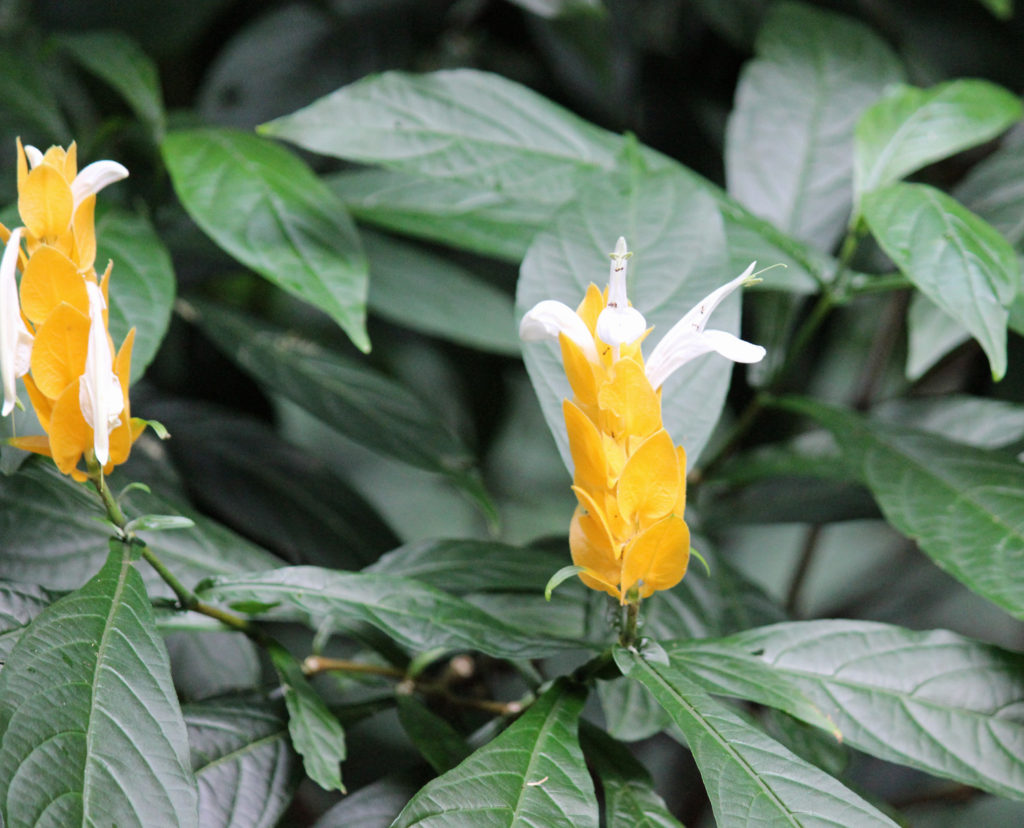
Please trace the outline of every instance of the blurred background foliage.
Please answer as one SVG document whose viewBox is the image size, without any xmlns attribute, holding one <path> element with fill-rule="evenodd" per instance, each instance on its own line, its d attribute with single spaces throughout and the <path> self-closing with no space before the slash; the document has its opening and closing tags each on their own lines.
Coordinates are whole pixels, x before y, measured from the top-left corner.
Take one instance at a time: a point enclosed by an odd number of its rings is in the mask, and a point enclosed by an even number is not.
<svg viewBox="0 0 1024 828">
<path fill-rule="evenodd" d="M 430 296 L 429 271 L 416 283 L 402 277 L 409 263 L 370 217 L 358 226 L 370 263 L 369 356 L 362 356 L 330 318 L 246 270 L 199 231 L 176 198 L 159 146 L 166 129 L 205 125 L 252 129 L 373 72 L 473 67 L 516 80 L 605 129 L 626 132 L 725 187 L 726 127 L 741 74 L 770 3 L 762 0 L 329 0 L 318 2 L 2 0 L 0 9 L 0 206 L 15 200 L 14 136 L 42 147 L 77 139 L 81 159 L 115 158 L 131 169 L 131 178 L 103 194 L 109 208 L 130 211 L 142 225 L 124 240 L 99 238 L 117 262 L 142 243 L 150 266 L 172 271 L 181 303 L 133 396 L 133 410 L 166 423 L 175 438 L 166 445 L 143 442 L 125 477 L 156 481 L 165 497 L 186 501 L 288 562 L 358 569 L 399 544 L 431 538 L 496 538 L 517 544 L 564 534 L 574 504 L 566 473 L 520 360 L 512 305 L 519 265 L 514 255 L 491 257 L 424 242 L 405 242 L 418 269 L 432 261 L 448 285 L 444 303 Z M 859 617 L 921 629 L 940 627 L 1018 650 L 1024 643 L 1022 624 L 946 575 L 887 523 L 863 488 L 787 474 L 780 441 L 796 436 L 794 418 L 770 412 L 747 438 L 744 454 L 699 492 L 702 527 L 719 554 L 777 599 L 793 617 Z M 908 363 L 905 304 L 863 299 L 839 310 L 809 345 L 795 387 L 820 399 L 863 407 L 893 398 L 877 411 L 900 423 L 912 420 L 967 442 L 1019 452 L 1024 446 L 1022 339 L 1010 336 L 1007 377 L 997 384 L 977 343 L 956 341 Z M 195 324 L 194 309 L 210 299 L 225 302 L 371 365 L 403 385 L 455 448 L 479 459 L 482 483 L 494 507 L 481 508 L 470 484 L 451 485 L 453 477 L 383 456 L 329 428 L 283 395 L 269 396 Z M 1024 20 L 997 0 L 849 0 L 812 4 L 862 21 L 896 50 L 911 82 L 922 87 L 964 76 L 990 79 L 1019 94 L 1024 76 Z M 901 806 L 919 826 L 1021 824 L 1020 805 L 947 787 L 912 771 L 837 749 L 822 762 L 857 763 L 846 773 L 871 794 Z M 350 730 L 349 788 L 377 778 L 406 747 L 393 720 L 371 718 Z M 769 346 L 782 341 L 810 306 L 779 291 L 747 294 L 746 338 Z M 663 734 L 638 747 L 676 813 L 699 818 L 689 793 L 700 781 Z M 997 147 L 994 141 L 931 166 L 918 177 L 949 190 Z M 307 824 L 327 801 L 310 785 L 284 824 Z M 724 422 L 751 397 L 742 372 L 737 372 Z M 351 167 L 319 155 L 300 153 L 317 172 L 328 175 Z M 211 692 L 197 673 L 179 679 L 196 698 Z M 817 434 L 799 438 L 811 454 L 833 451 Z M 881 258 L 878 249 L 863 249 L 855 263 L 866 271 Z M 257 668 L 243 651 L 237 670 L 250 677 Z M 1008 222 L 1024 213 L 1020 194 L 1008 206 Z M 974 409 L 979 398 L 1007 405 Z M 985 197 L 985 182 L 973 183 L 976 199 Z M 167 111 L 151 104 L 157 89 Z"/>
</svg>

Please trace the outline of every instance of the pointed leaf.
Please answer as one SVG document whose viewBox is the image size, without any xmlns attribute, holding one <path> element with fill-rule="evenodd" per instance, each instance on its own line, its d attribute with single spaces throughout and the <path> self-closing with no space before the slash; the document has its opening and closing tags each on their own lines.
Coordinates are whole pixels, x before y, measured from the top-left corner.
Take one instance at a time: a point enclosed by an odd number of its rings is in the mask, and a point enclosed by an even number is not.
<svg viewBox="0 0 1024 828">
<path fill-rule="evenodd" d="M 585 695 L 564 680 L 559 680 L 508 729 L 452 770 L 428 783 L 408 804 L 393 824 L 393 828 L 411 828 L 415 826 L 444 826 L 448 828 L 477 828 L 482 825 L 521 828 L 543 825 L 547 828 L 598 828 L 598 811 L 593 786 L 578 742 L 577 729 Z"/>
<path fill-rule="evenodd" d="M 893 822 L 826 773 L 808 764 L 762 732 L 710 697 L 683 672 L 672 666 L 647 660 L 637 652 L 618 648 L 615 652 L 616 662 L 625 675 L 642 683 L 650 689 L 683 732 L 703 778 L 718 825 L 722 828 L 781 825 L 818 826 L 896 826 Z"/>
<path fill-rule="evenodd" d="M 1000 795 L 1024 800 L 1024 759 L 1017 747 L 1024 739 L 1024 725 L 1013 712 L 1024 705 L 1024 656 L 943 631 L 918 632 L 870 622 L 832 620 L 775 625 L 712 641 L 679 642 L 667 648 L 673 665 L 693 675 L 713 691 L 776 707 L 817 726 L 827 716 L 826 729 L 840 734 L 845 743 L 889 761 L 913 767 Z"/>
<path fill-rule="evenodd" d="M 1020 140 L 1010 140 L 1016 133 L 1012 133 L 999 150 L 973 166 L 953 192 L 959 202 L 993 226 L 1017 249 L 1024 243 L 1024 152 Z"/>
<path fill-rule="evenodd" d="M 575 309 L 592 281 L 602 288 L 608 283 L 608 254 L 619 235 L 625 236 L 631 250 L 629 299 L 655 330 L 645 343 L 647 352 L 698 301 L 731 278 L 724 255 L 726 245 L 721 217 L 712 199 L 682 174 L 668 173 L 602 178 L 580 193 L 579 199 L 559 212 L 551 229 L 536 237 L 522 266 L 517 292 L 517 311 L 521 315 L 543 299 L 556 299 Z M 673 374 L 662 388 L 662 409 L 666 426 L 674 441 L 685 446 L 690 463 L 695 462 L 720 413 L 729 384 L 731 363 L 716 355 L 696 360 Z M 558 343 L 552 341 L 526 344 L 523 356 L 547 420 L 567 467 L 572 468 L 561 401 L 572 396 L 562 366 Z M 710 327 L 736 333 L 739 320 L 739 298 L 737 293 L 716 310 Z"/>
<path fill-rule="evenodd" d="M 848 18 L 795 3 L 781 3 L 774 6 L 764 19 L 756 44 L 757 57 L 744 67 L 726 134 L 726 169 L 729 192 L 749 209 L 799 239 L 825 250 L 832 248 L 845 227 L 852 204 L 853 152 L 853 128 L 864 109 L 878 99 L 887 85 L 904 79 L 901 65 L 889 46 L 867 27 Z"/>
<path fill-rule="evenodd" d="M 60 596 L 37 585 L 8 582 L 0 582 L 0 666 L 8 659 L 17 641 L 35 617 Z"/>
<path fill-rule="evenodd" d="M 950 316 L 962 323 L 980 343 L 988 356 L 994 379 L 1000 379 L 1006 371 L 1006 331 L 1008 312 L 1006 308 L 1014 298 L 1020 278 L 1020 268 L 1012 247 L 995 229 L 941 192 L 925 185 L 895 184 L 867 195 L 863 199 L 864 216 L 878 242 L 906 276 L 930 299 Z"/>
<path fill-rule="evenodd" d="M 401 810 L 425 781 L 422 769 L 418 766 L 414 769 L 392 773 L 353 792 L 327 811 L 319 818 L 312 828 L 389 828 Z"/>
<path fill-rule="evenodd" d="M 1021 118 L 1022 111 L 1020 99 L 1001 87 L 986 81 L 971 79 L 959 79 L 924 89 L 902 85 L 896 87 L 863 114 L 857 126 L 855 136 L 854 181 L 857 197 L 896 181 L 926 165 L 993 138 Z"/>
<path fill-rule="evenodd" d="M 854 463 L 892 526 L 917 542 L 939 567 L 975 591 L 1019 618 L 1024 618 L 1024 467 L 1011 456 L 960 445 L 935 435 L 865 419 L 854 414 L 807 399 L 787 399 L 785 407 L 812 417 L 834 434 L 848 460 Z"/>
<path fill-rule="evenodd" d="M 199 586 L 199 593 L 209 600 L 246 607 L 262 607 L 261 611 L 276 619 L 298 620 L 318 630 L 325 622 L 337 625 L 361 621 L 377 628 L 414 652 L 437 649 L 452 650 L 479 650 L 499 658 L 536 657 L 580 644 L 547 637 L 537 637 L 514 628 L 463 600 L 414 580 L 384 575 L 342 572 L 307 566 L 297 566 L 235 578 L 217 578 Z"/>
<path fill-rule="evenodd" d="M 368 268 L 354 227 L 341 203 L 301 160 L 280 146 L 246 133 L 217 129 L 170 132 L 163 144 L 163 155 L 179 198 L 195 222 L 225 251 L 278 286 L 329 314 L 345 331 L 354 344 L 365 352 L 371 347 L 364 327 Z"/>
<path fill-rule="evenodd" d="M 907 314 L 907 354 L 905 372 L 907 379 L 915 381 L 922 377 L 945 356 L 971 339 L 971 335 L 962 323 L 952 317 L 921 292 L 913 292 Z"/>
<path fill-rule="evenodd" d="M 396 696 L 399 720 L 406 734 L 423 757 L 438 774 L 445 773 L 463 761 L 472 751 L 464 739 L 449 723 L 432 712 L 418 699 L 408 694 L 398 693 Z"/>
<path fill-rule="evenodd" d="M 189 762 L 186 730 L 172 684 L 166 651 L 155 629 L 149 598 L 124 544 L 112 540 L 109 558 L 98 574 L 83 587 L 44 610 L 18 642 L 0 676 L 0 806 L 8 828 L 39 824 L 144 826 L 163 825 L 198 826 L 196 784 Z"/>
<path fill-rule="evenodd" d="M 290 801 L 298 780 L 299 764 L 289 742 L 287 725 L 270 705 L 250 699 L 207 702 L 185 706 L 183 712 L 188 731 L 192 765 L 199 787 L 199 819 L 203 828 L 273 828 L 279 821 Z"/>
<path fill-rule="evenodd" d="M 288 727 L 294 748 L 302 757 L 306 775 L 326 790 L 346 791 L 341 778 L 340 764 L 346 757 L 345 733 L 341 725 L 306 678 L 298 661 L 286 650 L 275 643 L 267 649 L 281 682 L 289 717 Z"/>
</svg>

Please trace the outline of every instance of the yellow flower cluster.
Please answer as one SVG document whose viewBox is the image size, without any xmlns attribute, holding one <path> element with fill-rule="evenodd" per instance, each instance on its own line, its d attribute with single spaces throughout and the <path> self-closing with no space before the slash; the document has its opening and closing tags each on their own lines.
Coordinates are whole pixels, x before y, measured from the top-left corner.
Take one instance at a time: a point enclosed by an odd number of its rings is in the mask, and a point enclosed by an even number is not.
<svg viewBox="0 0 1024 828">
<path fill-rule="evenodd" d="M 66 150 L 53 146 L 45 153 L 17 141 L 18 210 L 24 226 L 10 230 L 0 225 L 4 252 L 0 267 L 0 367 L 4 390 L 3 415 L 9 414 L 17 402 L 15 379 L 20 377 L 46 435 L 13 438 L 10 442 L 17 447 L 52 457 L 61 472 L 83 481 L 88 475 L 78 466 L 84 455 L 87 466 L 100 467 L 106 472 L 127 459 L 132 444 L 146 424 L 130 418 L 128 388 L 134 328 L 128 334 L 116 355 L 108 329 L 108 288 L 112 262 L 100 278 L 95 270 L 96 242 L 94 219 L 96 191 L 128 174 L 123 166 L 111 161 L 97 162 L 78 172 L 75 143 Z M 21 271 L 20 285 L 15 277 Z"/>
</svg>

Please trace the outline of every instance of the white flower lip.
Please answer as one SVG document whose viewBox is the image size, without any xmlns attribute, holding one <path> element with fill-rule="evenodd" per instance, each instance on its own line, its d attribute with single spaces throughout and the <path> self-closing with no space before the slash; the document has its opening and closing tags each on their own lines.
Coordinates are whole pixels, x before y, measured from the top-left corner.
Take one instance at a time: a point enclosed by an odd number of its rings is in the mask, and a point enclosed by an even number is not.
<svg viewBox="0 0 1024 828">
<path fill-rule="evenodd" d="M 0 417 L 9 415 L 17 403 L 16 379 L 29 371 L 33 337 L 26 327 L 21 316 L 18 289 L 15 276 L 19 255 L 22 227 L 12 231 L 0 262 L 0 375 L 2 379 L 4 397 Z"/>
<path fill-rule="evenodd" d="M 94 451 L 97 462 L 105 466 L 109 460 L 109 431 L 121 423 L 119 417 L 124 408 L 124 397 L 120 382 L 113 370 L 113 357 L 103 316 L 105 305 L 101 289 L 90 280 L 86 285 L 89 296 L 89 308 L 90 324 L 85 370 L 80 379 L 79 390 L 79 403 L 84 419 L 94 432 Z"/>
<path fill-rule="evenodd" d="M 129 173 L 127 169 L 118 162 L 107 160 L 101 160 L 89 164 L 78 173 L 71 185 L 74 209 L 86 198 L 97 193 L 108 185 L 128 177 Z"/>
<path fill-rule="evenodd" d="M 552 339 L 557 340 L 560 333 L 565 333 L 584 353 L 589 361 L 596 364 L 599 360 L 593 337 L 583 320 L 569 306 L 555 300 L 543 300 L 525 314 L 520 324 L 519 334 L 522 341 L 531 342 Z"/>
<path fill-rule="evenodd" d="M 603 343 L 616 347 L 636 341 L 646 330 L 646 322 L 642 314 L 629 304 L 627 293 L 627 260 L 632 255 L 628 250 L 624 237 L 619 236 L 614 252 L 610 254 L 611 264 L 607 305 L 599 315 L 596 325 L 596 334 Z"/>
</svg>

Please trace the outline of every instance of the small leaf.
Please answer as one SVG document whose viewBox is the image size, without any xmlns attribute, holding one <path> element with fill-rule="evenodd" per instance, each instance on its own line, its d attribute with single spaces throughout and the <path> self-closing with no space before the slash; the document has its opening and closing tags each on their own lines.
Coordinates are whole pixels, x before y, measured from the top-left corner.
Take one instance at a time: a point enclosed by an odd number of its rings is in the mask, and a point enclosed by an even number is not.
<svg viewBox="0 0 1024 828">
<path fill-rule="evenodd" d="M 537 824 L 550 828 L 598 828 L 598 815 L 594 789 L 578 742 L 577 729 L 585 695 L 562 679 L 558 681 L 504 732 L 452 770 L 433 780 L 417 793 L 393 823 L 393 828 L 444 824 L 448 828 L 477 828 L 482 825 L 523 828 Z"/>
<path fill-rule="evenodd" d="M 270 617 L 300 621 L 317 630 L 325 623 L 336 625 L 363 621 L 382 631 L 413 652 L 442 648 L 450 651 L 477 650 L 499 658 L 531 658 L 582 645 L 576 642 L 529 634 L 512 627 L 461 599 L 410 579 L 375 574 L 353 573 L 299 566 L 232 578 L 218 578 L 200 586 L 197 591 L 204 599 L 231 604 L 240 601 L 279 605 Z"/>
<path fill-rule="evenodd" d="M 1024 153 L 1019 139 L 1012 140 L 1017 134 L 1011 133 L 999 150 L 974 165 L 952 193 L 959 202 L 993 226 L 1017 249 L 1024 243 Z"/>
<path fill-rule="evenodd" d="M 964 325 L 952 317 L 921 292 L 913 292 L 907 313 L 907 353 L 905 373 L 908 380 L 915 381 L 920 379 L 945 356 L 971 339 L 971 335 Z"/>
<path fill-rule="evenodd" d="M 414 696 L 402 693 L 396 695 L 399 720 L 406 734 L 423 757 L 439 775 L 447 772 L 468 757 L 473 752 L 465 740 L 449 723 L 432 712 Z"/>
<path fill-rule="evenodd" d="M 580 572 L 585 571 L 585 567 L 574 565 L 568 565 L 558 570 L 549 580 L 544 590 L 545 600 L 550 601 L 553 592 L 560 584 L 576 575 Z"/>
<path fill-rule="evenodd" d="M 678 642 L 669 647 L 672 665 L 691 674 L 712 691 L 776 707 L 807 722 L 841 735 L 843 742 L 881 758 L 1005 796 L 1024 800 L 1024 757 L 1011 747 L 1024 739 L 1024 724 L 1012 712 L 1024 704 L 1024 656 L 942 631 L 917 632 L 871 622 L 830 620 L 775 625 L 712 641 Z"/>
<path fill-rule="evenodd" d="M 205 233 L 232 256 L 280 287 L 330 315 L 362 351 L 371 348 L 365 329 L 367 266 L 354 226 L 339 201 L 299 158 L 281 147 L 252 135 L 220 128 L 170 132 L 163 144 L 163 154 L 176 191 L 187 211 Z"/>
<path fill-rule="evenodd" d="M 188 730 L 192 766 L 199 784 L 199 819 L 203 828 L 232 828 L 243 825 L 249 828 L 272 828 L 277 825 L 289 803 L 299 780 L 299 764 L 289 742 L 287 725 L 270 705 L 251 699 L 210 701 L 186 706 L 183 711 Z"/>
<path fill-rule="evenodd" d="M 801 760 L 787 749 L 713 699 L 681 671 L 672 666 L 651 663 L 635 652 L 617 648 L 614 659 L 625 675 L 644 684 L 652 692 L 683 732 L 704 781 L 718 825 L 725 828 L 781 824 L 808 826 L 896 826 L 893 822 L 831 776 Z"/>
<path fill-rule="evenodd" d="M 1001 87 L 983 80 L 959 79 L 923 89 L 902 85 L 896 86 L 862 115 L 855 133 L 854 182 L 857 197 L 892 183 L 925 166 L 995 137 L 1021 118 L 1022 111 L 1020 99 Z"/>
<path fill-rule="evenodd" d="M 133 519 L 125 527 L 125 531 L 162 531 L 191 528 L 195 526 L 195 522 L 190 518 L 179 515 L 144 515 Z"/>
<path fill-rule="evenodd" d="M 1021 271 L 1014 250 L 996 230 L 945 194 L 926 185 L 895 184 L 865 195 L 863 202 L 864 216 L 880 245 L 906 276 L 930 299 L 950 316 L 962 323 L 979 342 L 988 356 L 994 379 L 1000 379 L 1006 372 L 1006 330 L 1008 315 L 1006 307 L 1015 297 Z"/>
<path fill-rule="evenodd" d="M 189 762 L 186 730 L 171 680 L 167 655 L 155 628 L 149 598 L 123 543 L 111 541 L 109 557 L 98 574 L 81 589 L 57 601 L 41 613 L 21 637 L 0 675 L 0 807 L 8 828 L 46 823 L 55 825 L 198 826 L 196 784 Z"/>
<path fill-rule="evenodd" d="M 306 775 L 326 790 L 346 791 L 341 778 L 340 764 L 346 757 L 345 734 L 342 726 L 307 680 L 298 661 L 278 644 L 268 647 L 268 652 L 281 681 L 289 717 L 288 727 L 294 748 L 302 757 Z"/>
<path fill-rule="evenodd" d="M 789 398 L 782 403 L 786 408 L 812 417 L 833 434 L 850 462 L 854 463 L 888 520 L 896 529 L 915 540 L 937 565 L 971 589 L 1021 619 L 1024 614 L 1024 467 L 1010 456 L 953 443 L 938 436 L 865 419 L 854 414 L 807 399 Z"/>
</svg>

